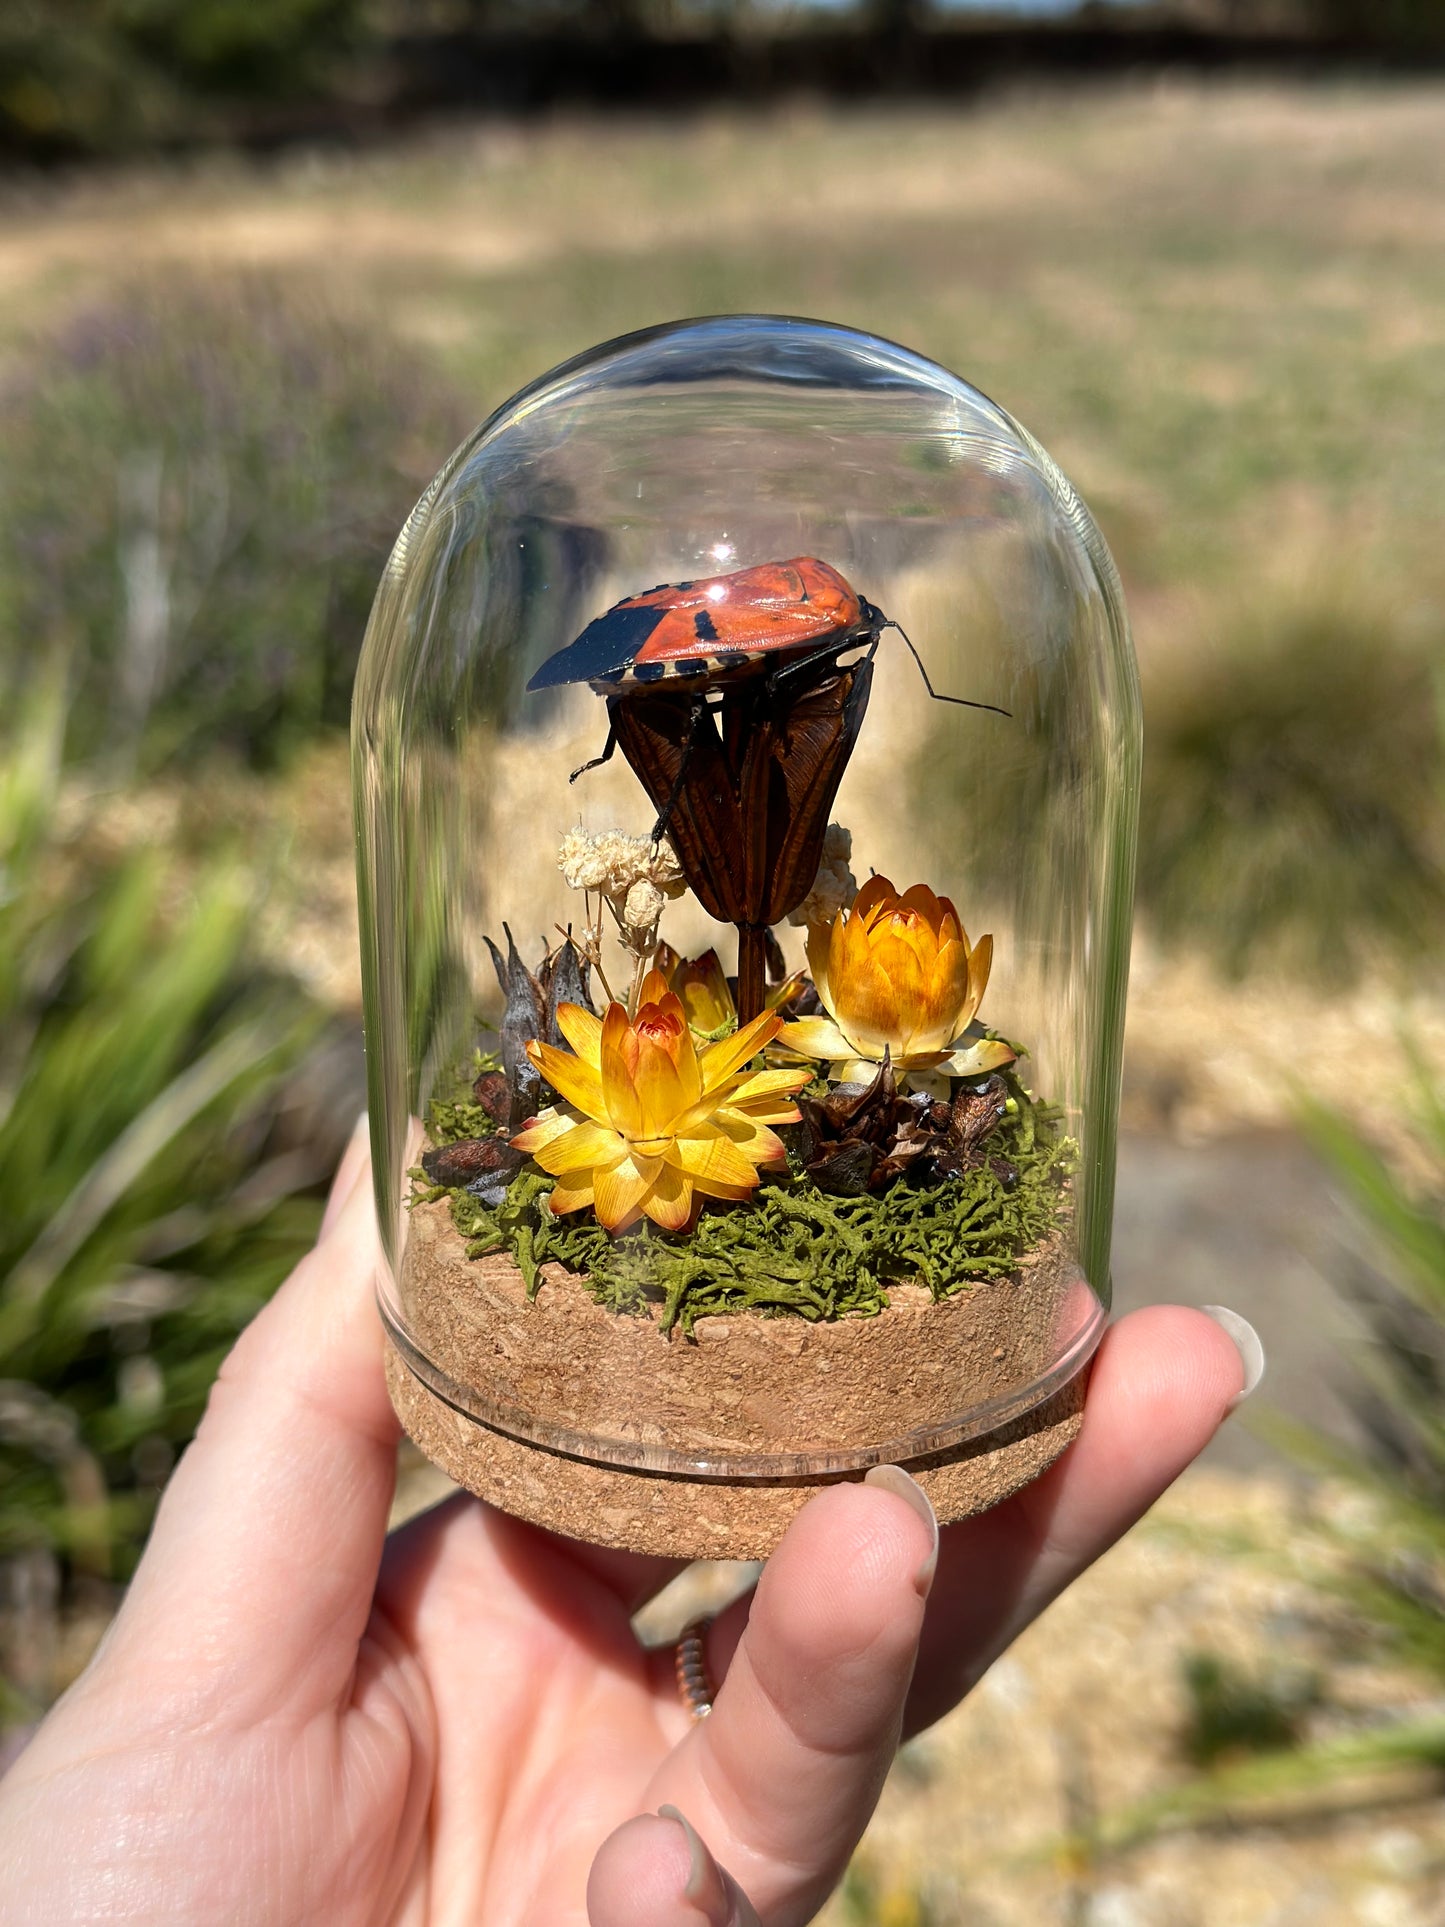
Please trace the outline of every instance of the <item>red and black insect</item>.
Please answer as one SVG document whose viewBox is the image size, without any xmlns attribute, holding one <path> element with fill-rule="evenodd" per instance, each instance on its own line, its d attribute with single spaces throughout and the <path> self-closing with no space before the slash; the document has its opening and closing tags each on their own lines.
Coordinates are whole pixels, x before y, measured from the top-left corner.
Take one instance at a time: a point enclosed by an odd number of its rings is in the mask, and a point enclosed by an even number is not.
<svg viewBox="0 0 1445 1927">
<path fill-rule="evenodd" d="M 899 626 L 854 590 L 839 572 L 818 558 L 802 557 L 704 579 L 663 585 L 617 603 L 543 664 L 528 684 L 529 691 L 586 682 L 606 696 L 610 730 L 602 754 L 582 770 L 607 762 L 618 745 L 658 811 L 654 836 L 670 835 L 689 884 L 709 914 L 739 927 L 738 1008 L 743 1023 L 763 1007 L 766 933 L 804 899 L 816 875 L 829 812 L 863 722 L 879 638 Z M 935 692 L 916 650 L 904 634 L 932 698 L 995 711 L 997 707 Z"/>
<path fill-rule="evenodd" d="M 816 558 L 802 557 L 707 578 L 663 585 L 620 601 L 591 622 L 575 641 L 549 658 L 529 681 L 529 691 L 587 681 L 604 694 L 674 680 L 713 686 L 759 670 L 793 675 L 808 662 L 825 663 L 853 645 L 875 647 L 883 631 L 900 627 L 854 590 L 836 568 Z M 938 695 L 914 650 L 930 696 L 988 710 L 997 706 Z"/>
</svg>

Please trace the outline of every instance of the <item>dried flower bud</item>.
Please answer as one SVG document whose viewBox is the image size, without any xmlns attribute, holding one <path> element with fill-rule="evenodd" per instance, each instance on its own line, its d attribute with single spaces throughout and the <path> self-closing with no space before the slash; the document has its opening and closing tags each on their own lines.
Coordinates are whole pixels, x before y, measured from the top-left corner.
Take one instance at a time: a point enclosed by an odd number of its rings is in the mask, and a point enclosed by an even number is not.
<svg viewBox="0 0 1445 1927">
<path fill-rule="evenodd" d="M 849 866 L 852 843 L 851 833 L 842 825 L 830 822 L 825 833 L 818 872 L 808 896 L 788 915 L 788 923 L 803 928 L 829 921 L 847 904 L 852 902 L 857 893 L 857 885 Z"/>
<path fill-rule="evenodd" d="M 644 879 L 633 884 L 628 891 L 621 912 L 621 920 L 624 930 L 624 940 L 630 943 L 634 936 L 645 936 L 649 941 L 656 930 L 666 901 L 662 891 L 653 883 Z"/>
<path fill-rule="evenodd" d="M 650 855 L 647 878 L 668 900 L 684 894 L 686 884 L 679 859 L 671 843 L 664 838 L 655 842 L 647 840 Z"/>
</svg>

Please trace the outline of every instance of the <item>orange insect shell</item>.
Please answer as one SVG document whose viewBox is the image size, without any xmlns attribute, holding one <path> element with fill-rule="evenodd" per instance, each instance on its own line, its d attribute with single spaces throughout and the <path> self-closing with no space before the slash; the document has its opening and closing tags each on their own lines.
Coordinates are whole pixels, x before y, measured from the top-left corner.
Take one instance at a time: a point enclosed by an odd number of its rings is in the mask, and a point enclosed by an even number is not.
<svg viewBox="0 0 1445 1927">
<path fill-rule="evenodd" d="M 759 565 L 719 576 L 663 585 L 621 601 L 593 621 L 573 643 L 550 658 L 530 681 L 529 689 L 586 681 L 611 689 L 675 678 L 700 680 L 740 671 L 764 657 L 825 644 L 832 638 L 875 633 L 879 617 L 834 567 L 814 557 L 802 557 Z"/>
</svg>

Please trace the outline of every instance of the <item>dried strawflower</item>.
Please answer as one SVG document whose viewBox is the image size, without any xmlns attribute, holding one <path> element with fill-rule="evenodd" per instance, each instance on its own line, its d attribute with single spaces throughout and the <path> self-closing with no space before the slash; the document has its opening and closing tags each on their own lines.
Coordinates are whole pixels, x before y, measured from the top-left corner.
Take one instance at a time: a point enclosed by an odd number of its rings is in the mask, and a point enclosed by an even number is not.
<svg viewBox="0 0 1445 1927">
<path fill-rule="evenodd" d="M 704 1039 L 716 1039 L 737 1027 L 737 1012 L 733 993 L 716 950 L 711 949 L 694 959 L 684 959 L 665 942 L 658 945 L 653 965 L 682 1003 L 691 1029 Z"/>
<path fill-rule="evenodd" d="M 697 1052 L 682 1003 L 657 971 L 651 971 L 642 985 L 637 1016 L 630 1023 L 624 1006 L 614 1001 L 601 1020 L 575 1005 L 560 1005 L 557 1023 L 575 1055 L 536 1041 L 528 1049 L 533 1064 L 565 1101 L 563 1107 L 547 1109 L 511 1142 L 559 1180 L 551 1195 L 552 1212 L 566 1214 L 592 1205 L 603 1228 L 617 1233 L 645 1216 L 667 1231 L 689 1227 L 703 1198 L 744 1201 L 759 1184 L 759 1167 L 785 1164 L 784 1147 L 770 1126 L 797 1122 L 800 1114 L 790 1099 L 809 1079 L 806 1071 L 742 1069 L 774 1037 L 781 1021 L 773 1012 Z"/>
<path fill-rule="evenodd" d="M 886 877 L 873 877 L 850 907 L 808 931 L 807 954 L 813 981 L 828 1016 L 808 1016 L 786 1026 L 778 1041 L 790 1051 L 828 1062 L 842 1082 L 868 1082 L 887 1053 L 901 1082 L 946 1098 L 949 1077 L 976 1077 L 1013 1061 L 1014 1051 L 1000 1040 L 969 1036 L 969 1027 L 981 1002 L 991 966 L 992 938 L 986 935 L 971 947 L 952 903 L 919 884 L 900 895 Z"/>
<path fill-rule="evenodd" d="M 714 948 L 693 959 L 683 959 L 670 945 L 661 941 L 654 952 L 653 966 L 682 1001 L 690 1026 L 699 1041 L 710 1042 L 737 1028 L 738 1012 L 732 984 Z M 806 983 L 801 971 L 784 977 L 780 951 L 778 955 L 778 980 L 769 983 L 766 992 L 767 1008 L 785 1016 L 797 1003 Z"/>
</svg>

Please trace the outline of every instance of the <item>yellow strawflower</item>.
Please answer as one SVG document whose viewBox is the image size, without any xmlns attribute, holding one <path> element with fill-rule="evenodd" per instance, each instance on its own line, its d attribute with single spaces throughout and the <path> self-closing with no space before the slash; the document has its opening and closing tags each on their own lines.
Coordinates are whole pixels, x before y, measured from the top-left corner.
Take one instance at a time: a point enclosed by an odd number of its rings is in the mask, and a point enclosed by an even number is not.
<svg viewBox="0 0 1445 1927">
<path fill-rule="evenodd" d="M 533 1040 L 527 1047 L 529 1059 L 566 1102 L 539 1115 L 512 1143 L 557 1178 L 550 1208 L 564 1214 L 592 1206 L 603 1227 L 617 1233 L 646 1216 L 664 1230 L 680 1231 L 691 1225 L 703 1198 L 744 1201 L 759 1184 L 759 1167 L 785 1163 L 784 1148 L 771 1126 L 798 1121 L 799 1112 L 788 1100 L 808 1079 L 808 1072 L 744 1068 L 776 1034 L 782 1020 L 772 1011 L 698 1052 L 681 1001 L 655 969 L 642 984 L 635 1020 L 615 1001 L 601 1019 L 573 1003 L 558 1006 L 558 1025 L 572 1053 Z"/>
</svg>

